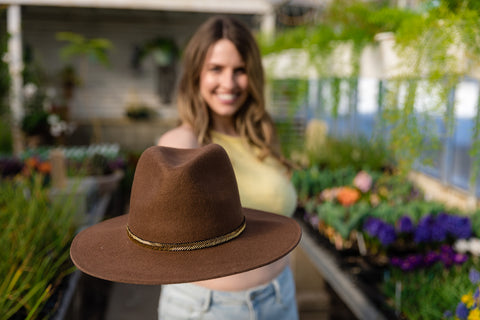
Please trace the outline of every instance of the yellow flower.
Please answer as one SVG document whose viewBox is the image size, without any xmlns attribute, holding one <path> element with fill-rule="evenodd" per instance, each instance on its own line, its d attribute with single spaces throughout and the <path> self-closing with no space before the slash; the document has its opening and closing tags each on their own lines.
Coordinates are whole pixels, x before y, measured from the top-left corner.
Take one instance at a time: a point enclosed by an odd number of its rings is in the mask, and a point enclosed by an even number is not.
<svg viewBox="0 0 480 320">
<path fill-rule="evenodd" d="M 466 308 L 471 308 L 475 302 L 474 299 L 472 292 L 468 292 L 470 293 L 464 295 L 461 297 L 461 301 L 468 307 Z"/>
<path fill-rule="evenodd" d="M 480 311 L 477 307 L 476 309 L 471 310 L 467 318 L 467 320 L 480 320 Z"/>
</svg>

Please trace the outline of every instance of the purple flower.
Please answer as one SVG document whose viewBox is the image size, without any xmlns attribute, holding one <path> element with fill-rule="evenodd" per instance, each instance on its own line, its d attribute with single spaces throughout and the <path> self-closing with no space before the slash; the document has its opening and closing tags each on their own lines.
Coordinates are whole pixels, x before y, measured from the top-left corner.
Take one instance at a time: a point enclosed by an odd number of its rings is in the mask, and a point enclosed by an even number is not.
<svg viewBox="0 0 480 320">
<path fill-rule="evenodd" d="M 389 224 L 383 223 L 378 231 L 378 237 L 383 246 L 387 246 L 391 244 L 396 240 L 396 236 L 394 227 L 393 226 Z"/>
<path fill-rule="evenodd" d="M 390 262 L 392 266 L 396 267 L 400 267 L 401 263 L 402 263 L 402 259 L 401 259 L 398 257 L 392 257 L 391 259 L 390 257 Z"/>
<path fill-rule="evenodd" d="M 13 158 L 0 158 L 0 177 L 6 177 L 13 176 L 19 173 L 20 173 L 24 166 L 24 164 L 20 159 L 12 157 Z"/>
<path fill-rule="evenodd" d="M 450 245 L 444 244 L 440 246 L 440 252 L 444 254 L 450 255 L 454 254 L 455 251 L 453 249 Z"/>
<path fill-rule="evenodd" d="M 440 260 L 440 255 L 439 253 L 434 251 L 430 251 L 425 255 L 424 260 L 426 266 L 430 266 L 434 264 Z"/>
<path fill-rule="evenodd" d="M 468 260 L 468 256 L 465 254 L 457 253 L 453 255 L 453 259 L 452 259 L 455 264 L 460 265 L 464 263 Z"/>
<path fill-rule="evenodd" d="M 401 233 L 409 233 L 413 231 L 414 230 L 413 223 L 412 219 L 409 216 L 405 215 L 400 218 L 397 223 L 398 223 L 398 231 Z"/>
<path fill-rule="evenodd" d="M 448 215 L 444 213 L 440 213 L 433 221 L 432 225 L 431 226 L 431 240 L 434 241 L 441 242 L 445 240 L 447 236 L 448 231 L 449 221 L 450 220 Z"/>
<path fill-rule="evenodd" d="M 116 170 L 120 170 L 125 168 L 126 166 L 126 160 L 120 157 L 109 161 L 107 165 L 112 172 Z"/>
<path fill-rule="evenodd" d="M 454 237 L 458 239 L 465 239 L 470 237 L 472 232 L 471 222 L 469 218 L 467 217 L 463 217 L 451 215 L 447 225 L 448 229 L 448 232 Z"/>
<path fill-rule="evenodd" d="M 431 240 L 432 236 L 432 229 L 434 226 L 435 219 L 430 215 L 427 216 L 423 217 L 419 222 L 415 231 L 414 237 L 414 241 L 417 243 L 428 242 Z"/>
<path fill-rule="evenodd" d="M 423 258 L 421 254 L 413 254 L 406 257 L 401 264 L 400 267 L 403 271 L 410 271 L 421 267 L 423 262 Z"/>
<path fill-rule="evenodd" d="M 480 282 L 480 272 L 473 268 L 471 268 L 469 272 L 469 277 L 470 281 L 474 284 L 476 284 Z"/>
<path fill-rule="evenodd" d="M 318 227 L 320 220 L 318 216 L 319 215 L 310 215 L 309 220 L 308 220 L 311 225 L 316 228 Z"/>
<path fill-rule="evenodd" d="M 468 316 L 469 312 L 468 308 L 467 307 L 464 303 L 460 302 L 459 302 L 457 306 L 456 311 L 455 313 L 458 318 L 462 320 L 466 320 Z"/>
<path fill-rule="evenodd" d="M 444 312 L 443 317 L 443 318 L 448 319 L 452 318 L 453 316 L 453 315 L 452 311 L 448 310 Z"/>
<path fill-rule="evenodd" d="M 364 225 L 364 229 L 369 235 L 373 237 L 377 237 L 380 228 L 383 223 L 380 219 L 372 217 L 369 217 L 365 223 Z"/>
</svg>

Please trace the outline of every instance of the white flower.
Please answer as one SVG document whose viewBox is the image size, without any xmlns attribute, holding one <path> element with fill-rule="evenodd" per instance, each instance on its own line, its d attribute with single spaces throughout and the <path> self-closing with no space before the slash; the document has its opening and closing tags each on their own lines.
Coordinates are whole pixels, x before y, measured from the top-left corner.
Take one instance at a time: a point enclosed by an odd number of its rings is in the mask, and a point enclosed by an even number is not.
<svg viewBox="0 0 480 320">
<path fill-rule="evenodd" d="M 50 126 L 53 126 L 59 123 L 60 121 L 60 119 L 58 115 L 54 114 L 50 114 L 47 119 L 47 123 L 48 122 Z"/>
<path fill-rule="evenodd" d="M 459 239 L 454 243 L 454 247 L 455 251 L 459 252 L 460 253 L 465 253 L 469 250 L 470 246 L 468 241 L 464 239 Z"/>
<path fill-rule="evenodd" d="M 471 240 L 470 238 L 469 244 L 470 248 L 469 248 L 472 255 L 479 256 L 480 256 L 480 239 L 478 238 L 472 238 Z"/>
<path fill-rule="evenodd" d="M 60 123 L 56 123 L 50 126 L 50 132 L 52 136 L 57 137 L 61 135 L 63 131 L 62 127 Z"/>
<path fill-rule="evenodd" d="M 25 98 L 27 99 L 31 99 L 36 93 L 37 91 L 37 86 L 33 83 L 27 83 L 24 87 L 23 89 Z"/>
</svg>

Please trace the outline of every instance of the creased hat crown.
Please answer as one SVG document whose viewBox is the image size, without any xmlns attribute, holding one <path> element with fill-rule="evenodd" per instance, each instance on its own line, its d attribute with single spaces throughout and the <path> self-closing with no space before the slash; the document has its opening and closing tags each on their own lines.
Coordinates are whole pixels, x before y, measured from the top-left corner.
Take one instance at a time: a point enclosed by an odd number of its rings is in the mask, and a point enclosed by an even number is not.
<svg viewBox="0 0 480 320">
<path fill-rule="evenodd" d="M 238 190 L 233 169 L 224 149 L 217 145 L 211 144 L 202 149 L 176 149 L 165 147 L 152 147 L 144 151 L 138 162 L 132 187 L 128 222 L 128 226 L 132 233 L 144 240 L 161 243 L 186 243 L 211 239 L 231 232 L 239 227 L 244 219 L 240 202 Z"/>
</svg>

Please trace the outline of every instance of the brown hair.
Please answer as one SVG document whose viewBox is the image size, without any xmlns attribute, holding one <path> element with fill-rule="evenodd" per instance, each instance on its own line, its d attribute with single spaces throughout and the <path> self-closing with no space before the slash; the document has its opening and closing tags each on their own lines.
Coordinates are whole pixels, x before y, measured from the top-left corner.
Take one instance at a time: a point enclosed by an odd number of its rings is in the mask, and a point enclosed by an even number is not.
<svg viewBox="0 0 480 320">
<path fill-rule="evenodd" d="M 220 39 L 228 39 L 233 43 L 244 61 L 248 80 L 248 97 L 245 103 L 234 116 L 235 130 L 250 144 L 260 148 L 259 158 L 263 159 L 270 155 L 278 159 L 281 163 L 286 164 L 285 160 L 281 155 L 273 122 L 265 108 L 264 85 L 264 74 L 261 57 L 257 44 L 249 29 L 241 22 L 233 18 L 224 16 L 214 16 L 201 25 L 189 42 L 184 52 L 183 61 L 183 72 L 179 83 L 177 103 L 181 122 L 191 126 L 201 146 L 212 141 L 209 132 L 212 125 L 208 107 L 200 94 L 199 85 L 201 71 L 209 48 Z"/>
</svg>

